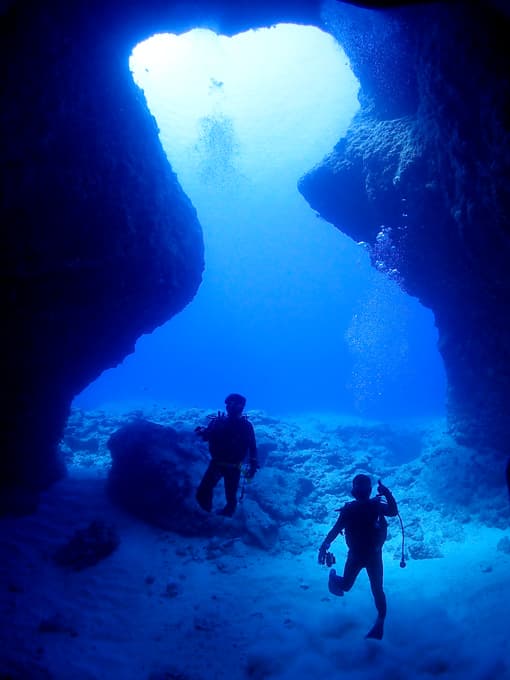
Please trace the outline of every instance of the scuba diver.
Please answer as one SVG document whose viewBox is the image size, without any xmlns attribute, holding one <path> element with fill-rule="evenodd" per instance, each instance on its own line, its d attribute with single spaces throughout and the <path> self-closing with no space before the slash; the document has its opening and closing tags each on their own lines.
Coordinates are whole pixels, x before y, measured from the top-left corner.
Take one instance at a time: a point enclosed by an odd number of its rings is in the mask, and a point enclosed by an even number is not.
<svg viewBox="0 0 510 680">
<path fill-rule="evenodd" d="M 351 589 L 360 571 L 364 568 L 367 572 L 378 615 L 375 624 L 365 637 L 381 640 L 383 636 L 386 611 L 386 599 L 383 587 L 383 573 L 382 548 L 387 536 L 387 523 L 385 516 L 393 517 L 398 515 L 398 507 L 390 490 L 379 481 L 377 490 L 379 494 L 371 499 L 372 485 L 370 478 L 364 474 L 359 474 L 354 477 L 352 484 L 352 494 L 356 500 L 346 503 L 341 509 L 337 521 L 326 537 L 319 550 L 317 562 L 331 566 L 335 562 L 334 557 L 329 551 L 330 546 L 337 536 L 344 532 L 348 550 L 343 576 L 337 576 L 335 568 L 330 570 L 328 587 L 331 593 L 340 596 Z M 405 566 L 405 562 L 402 558 L 401 566 Z"/>
<path fill-rule="evenodd" d="M 196 427 L 195 431 L 203 440 L 208 442 L 211 460 L 196 493 L 197 502 L 206 512 L 211 512 L 214 488 L 223 477 L 226 502 L 225 507 L 216 513 L 228 517 L 232 517 L 236 509 L 237 503 L 237 493 L 240 481 L 243 461 L 249 455 L 249 466 L 247 471 L 243 473 L 247 479 L 252 479 L 258 468 L 256 441 L 253 427 L 243 412 L 246 402 L 246 397 L 234 393 L 227 396 L 225 400 L 227 414 L 222 413 L 212 418 L 207 427 Z"/>
</svg>

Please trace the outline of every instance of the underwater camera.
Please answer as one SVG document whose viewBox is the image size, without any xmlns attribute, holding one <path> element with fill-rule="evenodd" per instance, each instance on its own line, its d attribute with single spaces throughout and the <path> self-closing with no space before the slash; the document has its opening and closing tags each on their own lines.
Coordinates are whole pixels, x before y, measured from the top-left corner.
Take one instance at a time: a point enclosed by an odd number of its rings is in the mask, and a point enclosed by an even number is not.
<svg viewBox="0 0 510 680">
<path fill-rule="evenodd" d="M 336 562 L 335 555 L 331 552 L 327 552 L 325 557 L 325 561 L 328 568 L 332 567 Z"/>
</svg>

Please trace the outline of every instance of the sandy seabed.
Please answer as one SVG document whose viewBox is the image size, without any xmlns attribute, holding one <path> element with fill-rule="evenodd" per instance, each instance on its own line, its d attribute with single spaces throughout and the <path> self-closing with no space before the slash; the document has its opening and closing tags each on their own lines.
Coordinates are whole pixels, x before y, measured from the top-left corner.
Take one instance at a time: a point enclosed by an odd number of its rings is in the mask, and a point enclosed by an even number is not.
<svg viewBox="0 0 510 680">
<path fill-rule="evenodd" d="M 510 679 L 510 556 L 496 547 L 509 532 L 472 522 L 467 529 L 465 542 L 443 542 L 441 559 L 410 560 L 404 570 L 392 550 L 385 550 L 385 588 L 388 600 L 388 614 L 383 642 L 363 638 L 376 617 L 366 574 L 362 573 L 352 591 L 337 599 L 327 591 L 328 568 L 317 565 L 317 548 L 332 523 L 315 526 L 309 537 L 308 548 L 295 555 L 276 548 L 268 552 L 249 545 L 238 538 L 187 538 L 146 525 L 113 505 L 105 493 L 105 469 L 70 467 L 68 476 L 44 493 L 37 513 L 27 517 L 1 519 L 1 631 L 0 678 L 74 680 L 180 680 L 340 678 L 366 678 L 396 680 L 414 678 Z M 118 550 L 96 565 L 79 571 L 66 570 L 53 562 L 54 551 L 76 531 L 98 517 L 115 525 L 121 540 Z M 340 571 L 346 550 L 341 537 L 333 545 Z"/>
</svg>

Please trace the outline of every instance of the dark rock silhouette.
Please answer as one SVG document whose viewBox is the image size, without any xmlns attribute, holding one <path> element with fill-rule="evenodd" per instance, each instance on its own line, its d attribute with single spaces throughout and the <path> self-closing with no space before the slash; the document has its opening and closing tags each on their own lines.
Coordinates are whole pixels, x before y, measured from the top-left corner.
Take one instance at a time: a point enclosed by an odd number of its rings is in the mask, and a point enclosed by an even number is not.
<svg viewBox="0 0 510 680">
<path fill-rule="evenodd" d="M 102 520 L 93 520 L 88 527 L 76 531 L 66 544 L 59 547 L 55 552 L 53 557 L 55 562 L 60 566 L 77 571 L 93 566 L 107 557 L 116 550 L 120 543 L 120 539 L 115 528 Z"/>
<path fill-rule="evenodd" d="M 128 61 L 132 48 L 141 40 L 163 30 L 183 31 L 198 26 L 210 26 L 231 34 L 252 26 L 273 24 L 277 19 L 316 23 L 319 17 L 317 2 L 198 3 L 140 2 L 35 2 L 19 0 L 0 4 L 0 52 L 2 59 L 0 134 L 2 141 L 1 157 L 2 285 L 3 334 L 0 350 L 2 379 L 0 459 L 0 493 L 14 487 L 30 488 L 35 494 L 64 473 L 56 452 L 73 397 L 104 371 L 119 364 L 133 350 L 137 338 L 167 321 L 192 299 L 200 283 L 203 266 L 203 241 L 195 210 L 182 191 L 162 149 L 155 122 L 129 72 Z M 0 502 L 1 511 L 29 509 L 34 504 L 9 493 Z"/>
<path fill-rule="evenodd" d="M 195 500 L 194 494 L 200 480 L 202 456 L 199 447 L 194 447 L 175 429 L 144 420 L 139 420 L 125 425 L 111 436 L 107 444 L 113 458 L 108 480 L 108 491 L 114 501 L 135 515 L 156 526 L 190 535 L 202 533 L 204 522 Z"/>
<path fill-rule="evenodd" d="M 508 47 L 501 37 L 508 18 L 494 8 L 499 3 L 435 3 L 369 13 L 339 1 L 322 5 L 312 0 L 173 3 L 166 0 L 78 2 L 19 0 L 0 4 L 0 92 L 2 263 L 1 297 L 3 310 L 0 490 L 10 490 L 0 507 L 33 508 L 32 500 L 16 500 L 11 488 L 39 490 L 64 473 L 56 452 L 72 398 L 106 369 L 115 366 L 131 352 L 138 337 L 162 324 L 189 303 L 198 288 L 204 263 L 201 227 L 162 150 L 155 123 L 129 73 L 128 58 L 134 44 L 154 33 L 206 26 L 227 34 L 284 20 L 327 27 L 344 46 L 362 85 L 362 112 L 329 159 L 301 183 L 302 192 L 322 215 L 354 238 L 369 243 L 377 267 L 397 272 L 406 290 L 434 310 L 449 382 L 449 406 L 452 428 L 461 441 L 500 445 L 508 440 L 509 426 L 504 414 L 509 395 L 507 299 L 509 295 L 508 252 Z"/>
<path fill-rule="evenodd" d="M 362 87 L 360 113 L 332 153 L 300 182 L 300 191 L 321 215 L 351 237 L 367 244 L 374 266 L 397 279 L 404 289 L 434 311 L 448 382 L 448 416 L 453 435 L 463 444 L 503 448 L 510 437 L 510 425 L 504 405 L 510 402 L 510 323 L 507 311 L 510 294 L 509 255 L 509 136 L 508 123 L 510 50 L 501 29 L 509 20 L 490 6 L 439 3 L 434 5 L 400 8 L 377 14 L 337 2 L 329 13 L 326 24 L 345 49 Z"/>
</svg>

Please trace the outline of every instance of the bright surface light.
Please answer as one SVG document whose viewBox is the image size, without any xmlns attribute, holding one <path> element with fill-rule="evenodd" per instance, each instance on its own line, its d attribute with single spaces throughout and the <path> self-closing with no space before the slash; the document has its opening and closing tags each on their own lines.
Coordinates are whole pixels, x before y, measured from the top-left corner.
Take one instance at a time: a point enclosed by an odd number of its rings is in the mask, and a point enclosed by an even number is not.
<svg viewBox="0 0 510 680">
<path fill-rule="evenodd" d="M 216 120 L 215 131 L 220 135 L 227 122 L 229 135 L 235 143 L 235 161 L 238 171 L 252 176 L 262 172 L 266 178 L 270 168 L 278 173 L 292 168 L 295 179 L 319 161 L 333 146 L 343 134 L 359 105 L 357 100 L 358 82 L 352 73 L 345 55 L 333 37 L 314 27 L 281 24 L 270 28 L 250 31 L 230 38 L 200 28 L 179 36 L 164 34 L 155 36 L 134 48 L 130 64 L 135 80 L 144 91 L 150 108 L 159 124 L 162 142 L 172 164 L 179 164 L 189 153 L 193 153 L 203 131 L 204 120 Z"/>
<path fill-rule="evenodd" d="M 429 384 L 432 375 L 441 389 L 442 374 L 436 381 L 437 352 L 434 348 L 425 374 L 420 367 L 427 363 L 424 345 L 433 349 L 436 337 L 430 315 L 370 266 L 367 252 L 326 222 L 319 220 L 296 188 L 299 178 L 322 160 L 345 134 L 358 108 L 358 85 L 343 51 L 330 34 L 310 26 L 280 25 L 228 37 L 197 29 L 180 36 L 158 34 L 135 48 L 129 65 L 159 127 L 162 144 L 179 182 L 195 206 L 204 234 L 206 267 L 200 289 L 187 308 L 149 336 L 140 337 L 135 351 L 119 369 L 108 371 L 76 401 L 88 407 L 106 401 L 159 400 L 182 406 L 214 407 L 232 390 L 246 394 L 250 407 L 280 413 L 325 410 L 399 415 L 410 410 L 432 409 L 444 399 Z"/>
</svg>

